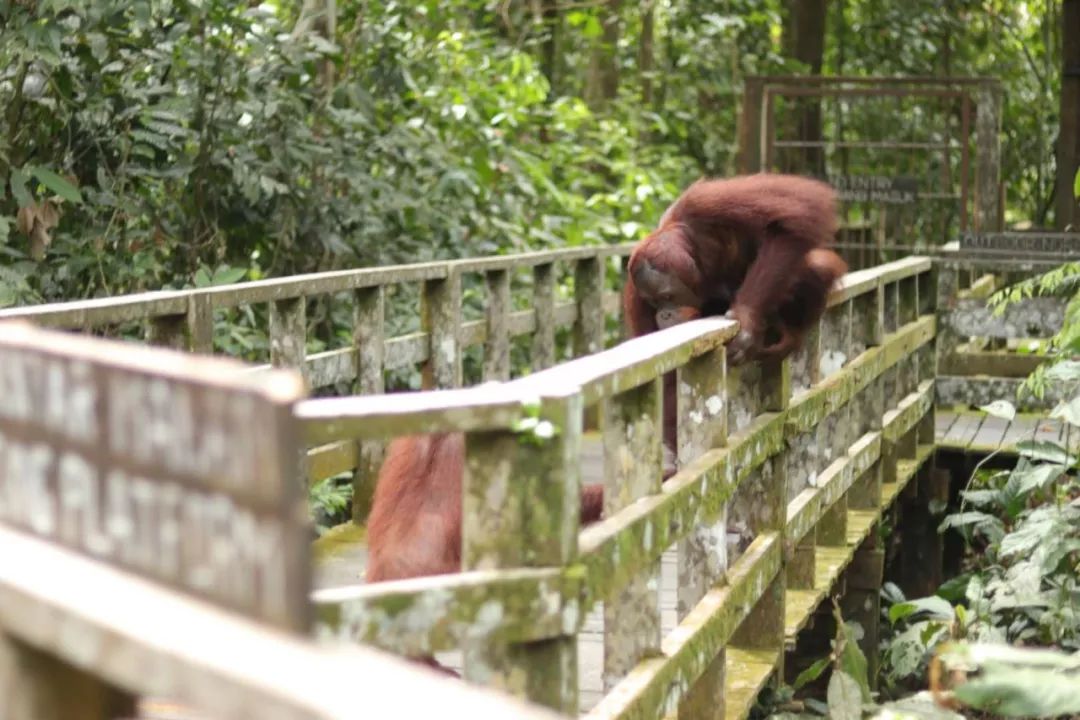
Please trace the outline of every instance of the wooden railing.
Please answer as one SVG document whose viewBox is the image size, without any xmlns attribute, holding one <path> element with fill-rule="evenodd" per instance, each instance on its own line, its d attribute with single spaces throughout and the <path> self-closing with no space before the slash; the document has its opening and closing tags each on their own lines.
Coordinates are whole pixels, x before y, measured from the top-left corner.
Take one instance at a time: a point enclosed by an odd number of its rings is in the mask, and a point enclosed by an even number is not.
<svg viewBox="0 0 1080 720">
<path fill-rule="evenodd" d="M 296 408 L 309 444 L 318 446 L 418 432 L 459 431 L 467 434 L 462 574 L 316 591 L 323 632 L 409 654 L 463 649 L 465 678 L 504 688 L 568 714 L 579 711 L 578 634 L 591 607 L 604 603 L 604 697 L 588 713 L 593 717 L 661 717 L 674 710 L 727 704 L 727 717 L 744 717 L 764 681 L 779 668 L 785 648 L 848 566 L 856 562 L 861 572 L 846 588 L 865 597 L 854 614 L 875 626 L 882 557 L 871 528 L 920 470 L 933 449 L 935 296 L 929 259 L 913 258 L 847 275 L 805 351 L 778 366 L 726 368 L 724 343 L 738 330 L 734 323 L 717 318 L 698 320 L 501 385 L 394 396 L 307 400 Z M 583 419 L 586 406 L 602 403 L 606 519 L 582 531 L 577 516 Z M 660 487 L 660 378 L 670 370 L 679 373 L 679 473 Z M 658 603 L 660 557 L 673 547 L 678 555 L 678 626 L 662 637 Z M 546 442 L 519 430 L 531 402 L 559 431 Z M 728 533 L 740 533 L 743 540 L 728 547 Z"/>
<path fill-rule="evenodd" d="M 353 379 L 359 396 L 301 400 L 293 412 L 308 448 L 307 477 L 316 480 L 352 470 L 367 483 L 373 478 L 381 441 L 404 434 L 455 430 L 467 434 L 462 574 L 315 591 L 319 634 L 411 655 L 461 649 L 466 679 L 506 690 L 572 715 L 582 706 L 579 648 L 589 610 L 603 606 L 603 697 L 585 702 L 590 717 L 659 717 L 706 707 L 741 719 L 825 596 L 844 591 L 846 616 L 862 622 L 872 648 L 883 557 L 875 527 L 903 491 L 941 499 L 948 488 L 925 464 L 933 449 L 935 362 L 954 352 L 938 332 L 939 317 L 957 332 L 993 335 L 957 325 L 992 281 L 956 279 L 979 269 L 966 258 L 910 258 L 849 273 L 830 297 L 829 309 L 804 350 L 780 365 L 727 368 L 724 344 L 738 329 L 730 320 L 707 318 L 605 349 L 605 313 L 617 313 L 617 295 L 605 287 L 605 263 L 629 251 L 621 246 L 311 275 L 229 286 L 3 311 L 0 318 L 23 317 L 48 326 L 83 329 L 147 321 L 153 342 L 209 352 L 214 310 L 269 302 L 272 365 L 297 369 L 312 385 Z M 172 693 L 188 686 L 140 684 L 108 657 L 73 655 L 29 609 L 41 603 L 58 617 L 82 616 L 81 602 L 6 565 L 0 572 L 0 591 L 22 599 L 0 602 L 0 631 L 68 662 L 103 663 L 102 677 L 133 692 Z M 79 626 L 88 633 L 113 632 L 145 663 L 172 663 L 210 687 L 222 665 L 199 671 L 210 659 L 174 634 L 143 636 L 114 616 Z M 352 346 L 306 356 L 305 298 L 348 292 L 352 295 L 355 327 Z M 605 520 L 582 530 L 577 511 L 587 413 L 593 408 L 602 434 Z M 660 486 L 660 378 L 669 371 L 679 374 L 679 473 Z M 385 326 L 386 287 L 419 282 L 423 299 L 421 331 L 387 338 Z M 658 571 L 665 552 L 677 559 L 676 625 L 665 633 L 656 598 L 665 585 Z M 461 320 L 462 274 L 481 274 L 487 289 L 485 320 Z M 385 372 L 411 363 L 423 366 L 428 391 L 383 395 Z M 482 345 L 484 377 L 496 383 L 460 390 L 462 347 Z M 513 312 L 508 275 L 520 267 L 531 273 L 533 307 Z M 530 374 L 511 380 L 508 347 L 521 334 L 530 334 Z M 98 587 L 96 565 L 77 567 L 27 547 L 25 552 L 58 573 L 86 571 L 89 586 Z M 260 666 L 225 683 L 297 688 Z M 556 302 L 553 279 L 561 263 L 574 275 L 574 301 Z M 555 329 L 572 327 L 571 361 L 556 365 Z M 558 430 L 552 437 L 538 436 L 521 420 L 536 413 Z M 145 600 L 159 617 L 188 612 L 164 597 Z M 313 685 L 283 694 L 306 708 Z M 264 654 L 285 664 L 287 652 L 317 652 L 296 645 Z M 249 656 L 261 651 L 254 630 L 239 643 Z M 259 378 L 270 366 L 248 366 L 238 377 Z M 135 593 L 109 576 L 99 586 Z M 241 713 L 241 700 L 209 709 Z M 197 632 L 211 632 L 209 621 L 193 620 Z M 310 667 L 326 668 L 313 654 Z"/>
<path fill-rule="evenodd" d="M 619 293 L 605 289 L 605 263 L 629 254 L 633 244 L 608 246 L 595 246 L 483 258 L 325 272 L 187 290 L 154 292 L 1 310 L 0 319 L 26 319 L 42 326 L 85 331 L 134 323 L 146 325 L 146 339 L 155 344 L 202 353 L 212 353 L 214 312 L 269 304 L 270 366 L 300 368 L 313 390 L 354 380 L 356 393 L 382 393 L 384 371 L 422 366 L 426 388 L 450 388 L 462 385 L 462 351 L 475 345 L 484 347 L 483 380 L 504 380 L 510 377 L 509 344 L 512 338 L 532 336 L 533 371 L 556 362 L 555 330 L 573 328 L 572 357 L 600 350 L 605 313 L 619 314 Z M 307 356 L 306 300 L 351 293 L 355 328 L 353 345 Z M 387 337 L 385 330 L 385 298 L 391 287 L 420 285 L 420 331 Z M 462 280 L 482 275 L 487 297 L 485 320 L 462 320 Z M 513 311 L 510 293 L 511 275 L 520 271 L 531 272 L 531 309 Z M 560 270 L 573 277 L 574 298 L 559 302 L 554 288 Z"/>
<path fill-rule="evenodd" d="M 217 720 L 268 718 L 288 720 L 429 715 L 435 706 L 472 718 L 554 718 L 549 712 L 432 674 L 369 648 L 320 646 L 311 640 L 310 577 L 302 496 L 290 470 L 298 451 L 293 405 L 304 389 L 295 372 L 252 375 L 236 363 L 41 330 L 22 323 L 0 323 L 0 691 L 0 718 L 7 720 L 113 720 L 160 708 L 154 698 L 169 698 Z"/>
</svg>

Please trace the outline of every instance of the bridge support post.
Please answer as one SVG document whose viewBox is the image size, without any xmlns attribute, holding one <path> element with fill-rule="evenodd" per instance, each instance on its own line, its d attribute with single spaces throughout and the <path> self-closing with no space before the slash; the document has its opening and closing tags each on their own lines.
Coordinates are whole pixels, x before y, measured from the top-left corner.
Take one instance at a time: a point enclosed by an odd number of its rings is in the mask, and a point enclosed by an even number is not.
<svg viewBox="0 0 1080 720">
<path fill-rule="evenodd" d="M 446 277 L 425 281 L 421 301 L 421 329 L 429 335 L 429 356 L 422 369 L 422 384 L 424 389 L 445 389 L 461 387 L 462 381 L 462 368 L 459 336 L 461 321 L 461 279 L 459 271 L 451 264 Z"/>
<path fill-rule="evenodd" d="M 385 362 L 385 295 L 384 286 L 357 289 L 354 294 L 353 331 L 353 344 L 356 354 L 357 373 L 354 391 L 359 395 L 376 395 L 385 392 L 384 370 Z M 353 475 L 352 520 L 359 524 L 365 522 L 370 510 L 377 476 L 384 456 L 385 444 L 381 440 L 365 439 L 357 443 L 357 465 Z"/>
<path fill-rule="evenodd" d="M 574 297 L 576 308 L 576 316 L 572 331 L 572 353 L 574 358 L 601 352 L 604 348 L 605 317 L 603 307 L 604 268 L 600 258 L 590 257 L 577 260 L 574 265 Z M 598 404 L 586 408 L 585 429 L 590 430 L 602 427 L 601 408 Z"/>
<path fill-rule="evenodd" d="M 487 328 L 484 350 L 483 381 L 507 381 L 510 377 L 510 332 L 509 325 L 511 302 L 510 274 L 508 270 L 502 269 L 486 272 L 485 277 L 487 295 L 486 320 Z"/>
<path fill-rule="evenodd" d="M 0 716 L 8 720 L 110 720 L 117 717 L 134 717 L 136 713 L 136 702 L 134 697 L 75 667 L 0 632 Z"/>
<path fill-rule="evenodd" d="M 471 432 L 467 434 L 463 502 L 462 564 L 465 571 L 511 567 L 568 566 L 577 554 L 577 539 L 580 526 L 580 460 L 583 408 L 582 395 L 544 398 L 540 416 L 556 429 L 553 438 L 525 437 L 514 431 Z M 471 638 L 463 649 L 465 656 L 464 676 L 468 680 L 495 687 L 570 715 L 577 715 L 579 699 L 577 638 L 573 633 L 535 642 L 506 645 L 485 637 Z"/>
<path fill-rule="evenodd" d="M 662 390 L 660 377 L 604 400 L 604 515 L 609 517 L 644 496 L 659 492 L 661 483 Z M 642 658 L 659 651 L 661 636 L 659 607 L 661 578 L 661 560 L 657 559 L 632 578 L 612 597 L 606 598 L 604 606 L 604 660 L 602 681 L 605 692 L 610 691 Z"/>
<path fill-rule="evenodd" d="M 782 547 L 787 514 L 787 481 L 788 450 L 785 448 L 771 457 L 742 484 L 748 492 L 744 495 L 738 494 L 732 504 L 732 513 L 745 524 L 755 537 L 768 533 L 775 533 Z M 786 568 L 782 568 L 732 637 L 731 647 L 776 653 L 774 682 L 784 678 L 785 618 L 787 580 Z M 782 412 L 790 404 L 792 376 L 790 359 L 778 363 L 762 364 L 759 386 L 760 409 L 765 412 Z"/>
<path fill-rule="evenodd" d="M 871 689 L 876 689 L 879 660 L 880 602 L 880 590 L 883 577 L 884 553 L 875 534 L 870 534 L 857 549 L 845 574 L 846 591 L 840 601 L 841 612 L 845 621 L 858 622 L 864 633 L 858 643 L 867 661 L 867 675 Z"/>
<path fill-rule="evenodd" d="M 556 364 L 555 327 L 555 280 L 554 265 L 550 262 L 533 267 L 533 307 L 535 314 L 535 330 L 532 340 L 531 360 L 533 373 Z"/>
<path fill-rule="evenodd" d="M 678 425 L 678 462 L 684 467 L 707 451 L 725 445 L 727 433 L 727 384 L 726 347 L 722 346 L 691 361 L 678 370 L 678 417 L 683 420 Z M 678 564 L 677 615 L 680 621 L 698 604 L 708 591 L 723 581 L 728 567 L 727 546 L 727 508 L 712 525 L 701 525 L 677 546 Z M 678 716 L 684 720 L 724 716 L 726 668 L 726 652 L 721 651 L 711 661 L 707 668 L 680 703 Z M 699 418 L 701 422 L 689 422 L 690 417 Z"/>
</svg>

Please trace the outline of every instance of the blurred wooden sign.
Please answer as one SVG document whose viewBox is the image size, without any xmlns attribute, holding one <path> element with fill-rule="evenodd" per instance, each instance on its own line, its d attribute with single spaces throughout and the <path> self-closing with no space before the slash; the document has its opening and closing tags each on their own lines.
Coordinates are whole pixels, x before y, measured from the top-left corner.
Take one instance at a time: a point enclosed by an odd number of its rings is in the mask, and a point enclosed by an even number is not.
<svg viewBox="0 0 1080 720">
<path fill-rule="evenodd" d="M 1045 253 L 1071 256 L 1080 259 L 1080 233 L 1029 231 L 1016 231 L 1012 232 L 992 232 L 986 233 L 966 232 L 960 236 L 960 250 L 991 251 L 1022 253 Z"/>
<path fill-rule="evenodd" d="M 299 474 L 298 434 L 291 406 L 306 394 L 300 375 L 282 370 L 252 375 L 238 362 L 42 330 L 21 322 L 0 323 L 0 522 L 279 627 L 304 632 L 310 628 L 309 527 Z"/>
<path fill-rule="evenodd" d="M 828 176 L 825 180 L 835 189 L 839 200 L 843 202 L 861 202 L 895 204 L 910 204 L 918 201 L 918 178 L 907 176 L 890 177 L 880 176 Z"/>
</svg>

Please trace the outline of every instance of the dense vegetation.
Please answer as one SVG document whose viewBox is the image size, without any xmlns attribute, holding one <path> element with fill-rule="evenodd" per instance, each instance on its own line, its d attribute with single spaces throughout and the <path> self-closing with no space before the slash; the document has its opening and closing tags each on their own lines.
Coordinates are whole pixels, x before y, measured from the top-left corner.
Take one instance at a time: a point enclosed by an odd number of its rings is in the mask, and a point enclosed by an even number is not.
<svg viewBox="0 0 1080 720">
<path fill-rule="evenodd" d="M 686 183 L 702 174 L 731 174 L 738 170 L 736 142 L 745 76 L 780 74 L 983 76 L 1001 78 L 1004 90 L 1002 160 L 1007 224 L 1058 225 L 1054 196 L 1064 28 L 1060 0 L 846 0 L 676 0 L 561 2 L 554 0 L 389 0 L 240 3 L 221 0 L 0 0 L 0 307 L 340 268 L 638 239 Z M 944 640 L 1004 640 L 1076 651 L 1080 642 L 1076 461 L 1060 448 L 1030 447 L 1018 468 L 974 476 L 962 512 L 945 518 L 942 531 L 963 532 L 971 545 L 966 572 L 931 598 L 907 599 L 887 587 L 885 612 L 895 631 L 884 640 L 881 701 L 921 684 Z M 1019 713 L 1080 712 L 1060 683 L 1076 681 L 1076 659 L 1019 658 L 1036 669 L 1016 673 L 1017 658 L 974 647 L 953 648 L 949 657 L 989 671 L 959 699 L 1004 713 L 1000 695 L 977 695 L 996 679 Z M 830 134 L 861 138 L 943 138 L 928 105 L 880 103 L 861 112 L 824 111 L 820 121 Z M 803 710 L 856 718 L 866 692 L 866 664 L 855 644 L 859 629 L 841 622 L 833 654 L 813 669 L 834 668 L 827 697 L 806 700 Z M 1074 264 L 1010 293 L 1060 292 L 1074 296 L 1057 346 L 1064 356 L 1080 352 L 1080 281 Z M 237 356 L 265 352 L 265 323 L 242 315 L 219 320 L 217 347 Z M 1035 392 L 1049 382 L 1080 382 L 1080 366 L 1066 361 L 1031 378 Z M 348 499 L 340 484 L 316 487 L 316 504 L 339 513 Z M 347 319 L 314 315 L 316 344 L 347 331 Z M 897 152 L 884 160 L 843 158 L 867 168 L 879 162 L 903 169 L 906 155 Z M 1055 412 L 1080 428 L 1080 397 Z"/>
<path fill-rule="evenodd" d="M 222 0 L 21 0 L 0 5 L 0 306 L 388 262 L 475 255 L 570 244 L 637 239 L 685 183 L 701 174 L 734 172 L 736 126 L 744 75 L 782 73 L 987 75 L 1005 81 L 1004 170 L 1009 219 L 1043 225 L 1051 220 L 1061 31 L 1056 2 L 997 0 L 833 3 L 794 17 L 780 0 L 718 0 L 569 3 L 478 0 L 389 2 L 308 1 L 303 18 L 294 3 L 235 3 Z M 896 111 L 884 108 L 849 119 L 869 134 Z M 821 24 L 819 51 L 803 46 Z M 909 121 L 918 123 L 917 110 L 904 106 Z M 323 9 L 334 10 L 334 22 L 323 23 Z"/>
</svg>

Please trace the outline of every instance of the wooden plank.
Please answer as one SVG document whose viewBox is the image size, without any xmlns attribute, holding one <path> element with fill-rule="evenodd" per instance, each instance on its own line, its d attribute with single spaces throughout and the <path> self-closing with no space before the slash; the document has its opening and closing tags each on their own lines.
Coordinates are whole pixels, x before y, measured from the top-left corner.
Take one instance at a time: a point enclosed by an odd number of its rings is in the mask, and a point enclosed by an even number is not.
<svg viewBox="0 0 1080 720">
<path fill-rule="evenodd" d="M 981 424 L 978 431 L 972 439 L 969 446 L 973 448 L 985 449 L 990 451 L 998 449 L 1007 430 L 1010 422 L 1002 418 L 987 415 Z"/>
<path fill-rule="evenodd" d="M 958 415 L 956 423 L 952 427 L 945 441 L 949 445 L 966 449 L 977 433 L 985 416 L 982 414 L 971 414 L 966 413 Z"/>
<path fill-rule="evenodd" d="M 938 410 L 935 415 L 935 441 L 941 442 L 947 436 L 949 431 L 957 420 L 957 413 L 945 412 Z"/>
<path fill-rule="evenodd" d="M 1029 441 L 1033 439 L 1035 435 L 1039 420 L 1036 418 L 1026 416 L 1018 415 L 1010 423 L 1001 443 L 1002 448 L 1014 448 L 1017 443 L 1023 441 Z"/>
<path fill-rule="evenodd" d="M 1036 430 L 1034 434 L 1033 440 L 1037 442 L 1044 441 L 1057 443 L 1061 440 L 1064 428 L 1060 421 L 1048 419 L 1040 419 L 1036 426 Z"/>
<path fill-rule="evenodd" d="M 20 562 L 0 562 L 0 625 L 6 633 L 140 696 L 165 697 L 195 708 L 217 720 L 246 720 L 254 716 L 268 720 L 303 720 L 357 717 L 357 691 L 362 693 L 367 711 L 374 717 L 426 717 L 434 706 L 453 710 L 472 720 L 518 718 L 553 720 L 559 716 L 508 697 L 436 675 L 393 656 L 358 646 L 320 647 L 313 642 L 216 608 L 29 534 L 0 526 L 0 546 Z"/>
<path fill-rule="evenodd" d="M 779 664 L 781 654 L 779 650 L 765 649 L 748 649 L 732 647 L 727 650 L 725 675 L 727 680 L 724 709 L 724 720 L 746 720 L 755 704 L 758 695 Z"/>
<path fill-rule="evenodd" d="M 292 372 L 245 373 L 238 362 L 42 330 L 23 323 L 8 323 L 0 333 L 0 522 L 282 628 L 304 632 L 310 627 L 306 499 L 301 492 L 298 443 L 291 407 L 305 393 L 301 376 Z"/>
<path fill-rule="evenodd" d="M 1042 355 L 995 351 L 969 351 L 950 353 L 943 361 L 938 370 L 939 374 L 963 376 L 986 375 L 994 377 L 1025 378 L 1048 358 Z"/>
</svg>

